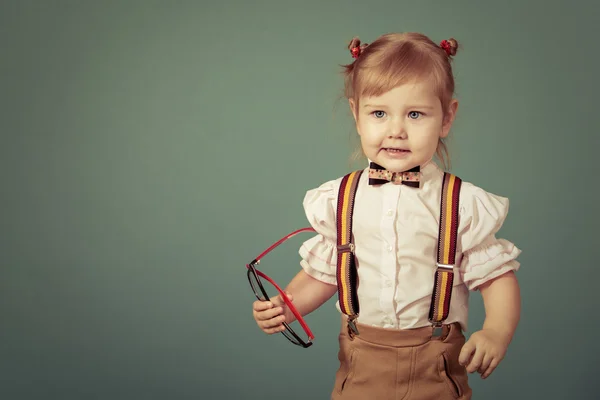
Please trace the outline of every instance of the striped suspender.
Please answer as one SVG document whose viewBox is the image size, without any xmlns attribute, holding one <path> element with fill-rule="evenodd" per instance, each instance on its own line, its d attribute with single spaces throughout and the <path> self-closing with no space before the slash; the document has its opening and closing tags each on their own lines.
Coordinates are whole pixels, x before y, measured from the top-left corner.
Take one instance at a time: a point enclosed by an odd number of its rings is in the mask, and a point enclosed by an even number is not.
<svg viewBox="0 0 600 400">
<path fill-rule="evenodd" d="M 359 170 L 349 173 L 343 177 L 339 188 L 337 210 L 337 283 L 339 304 L 342 312 L 348 316 L 348 326 L 356 335 L 358 332 L 354 320 L 358 317 L 359 307 L 356 291 L 357 283 L 357 274 L 354 253 L 354 247 L 352 231 L 352 218 L 356 189 L 363 170 Z"/>
<path fill-rule="evenodd" d="M 462 180 L 455 175 L 448 173 L 444 173 L 441 200 L 437 262 L 437 267 L 434 278 L 434 283 L 429 314 L 429 320 L 435 327 L 439 327 L 448 316 L 450 305 L 453 277 L 453 268 L 455 263 L 458 221 L 459 196 Z M 356 290 L 358 278 L 355 260 L 352 230 L 352 219 L 355 200 L 356 190 L 362 171 L 358 170 L 345 175 L 342 179 L 338 193 L 337 212 L 337 279 L 339 306 L 342 312 L 348 316 L 348 326 L 351 334 L 359 334 L 355 321 L 359 314 L 359 305 Z"/>
<path fill-rule="evenodd" d="M 450 305 L 454 273 L 453 269 L 455 262 L 458 224 L 459 195 L 462 182 L 460 178 L 448 173 L 444 173 L 441 201 L 438 244 L 437 257 L 437 267 L 435 275 L 432 298 L 430 307 L 429 320 L 435 327 L 440 327 L 445 319 L 448 317 Z"/>
</svg>

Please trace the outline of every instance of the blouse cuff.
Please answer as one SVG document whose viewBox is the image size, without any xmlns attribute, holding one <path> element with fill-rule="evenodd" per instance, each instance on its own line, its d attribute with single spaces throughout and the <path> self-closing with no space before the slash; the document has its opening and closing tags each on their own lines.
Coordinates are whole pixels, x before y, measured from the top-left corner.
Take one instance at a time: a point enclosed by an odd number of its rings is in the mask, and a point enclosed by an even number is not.
<svg viewBox="0 0 600 400">
<path fill-rule="evenodd" d="M 305 271 L 310 275 L 319 280 L 329 283 L 337 284 L 336 272 L 337 258 L 337 251 L 332 241 L 324 239 L 323 235 L 318 234 L 314 237 L 304 242 L 300 248 L 299 253 L 302 259 L 301 264 Z"/>
<path fill-rule="evenodd" d="M 477 290 L 482 284 L 510 271 L 516 271 L 520 268 L 520 264 L 516 259 L 522 251 L 513 244 L 507 240 L 492 238 L 480 245 L 470 250 L 464 254 L 461 263 L 461 271 L 462 279 L 466 286 L 471 290 Z"/>
<path fill-rule="evenodd" d="M 337 281 L 336 276 L 315 269 L 304 260 L 300 260 L 300 264 L 305 272 L 310 276 L 322 282 L 334 285 L 337 285 Z"/>
</svg>

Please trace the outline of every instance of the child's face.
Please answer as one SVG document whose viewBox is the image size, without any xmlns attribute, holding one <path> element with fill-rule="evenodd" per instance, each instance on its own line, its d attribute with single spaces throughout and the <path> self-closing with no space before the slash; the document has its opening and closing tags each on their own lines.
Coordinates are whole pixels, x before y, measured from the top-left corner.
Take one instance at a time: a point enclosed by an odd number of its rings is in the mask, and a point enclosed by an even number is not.
<svg viewBox="0 0 600 400">
<path fill-rule="evenodd" d="M 403 84 L 379 96 L 360 98 L 358 113 L 355 109 L 354 102 L 350 99 L 350 104 L 356 123 L 356 127 L 360 137 L 363 151 L 369 159 L 391 171 L 398 172 L 410 169 L 431 159 L 435 153 L 439 139 L 447 136 L 454 118 L 458 104 L 454 99 L 449 107 L 445 119 L 440 100 L 431 84 L 425 81 Z"/>
</svg>

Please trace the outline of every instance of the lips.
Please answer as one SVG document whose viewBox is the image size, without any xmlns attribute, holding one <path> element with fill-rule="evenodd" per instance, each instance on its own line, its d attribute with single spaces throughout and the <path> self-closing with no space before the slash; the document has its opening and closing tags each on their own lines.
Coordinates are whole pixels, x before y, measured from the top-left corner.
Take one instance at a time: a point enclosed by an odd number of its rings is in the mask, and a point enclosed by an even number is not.
<svg viewBox="0 0 600 400">
<path fill-rule="evenodd" d="M 394 148 L 384 148 L 384 150 L 391 152 L 399 152 L 397 153 L 404 152 L 408 152 L 410 151 L 406 149 Z"/>
</svg>

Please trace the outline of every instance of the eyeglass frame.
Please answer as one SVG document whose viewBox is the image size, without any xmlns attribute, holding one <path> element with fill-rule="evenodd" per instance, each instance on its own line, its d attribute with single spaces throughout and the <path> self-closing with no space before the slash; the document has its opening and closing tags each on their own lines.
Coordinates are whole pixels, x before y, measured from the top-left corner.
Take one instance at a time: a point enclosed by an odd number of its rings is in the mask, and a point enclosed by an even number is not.
<svg viewBox="0 0 600 400">
<path fill-rule="evenodd" d="M 288 234 L 267 248 L 248 264 L 246 264 L 247 270 L 247 278 L 257 299 L 263 301 L 271 301 L 260 281 L 259 276 L 265 279 L 276 288 L 285 303 L 301 326 L 308 337 L 307 341 L 303 340 L 286 322 L 282 322 L 286 330 L 281 332 L 290 342 L 301 347 L 306 348 L 310 347 L 313 343 L 314 335 L 297 309 L 282 289 L 268 276 L 256 268 L 262 259 L 273 250 L 284 242 L 302 232 L 315 232 L 315 229 L 311 227 L 304 227 L 296 230 Z M 253 275 L 264 297 L 264 299 L 259 296 L 256 289 L 252 283 L 251 275 Z M 298 344 L 285 335 L 286 331 L 292 335 L 298 342 Z"/>
</svg>

